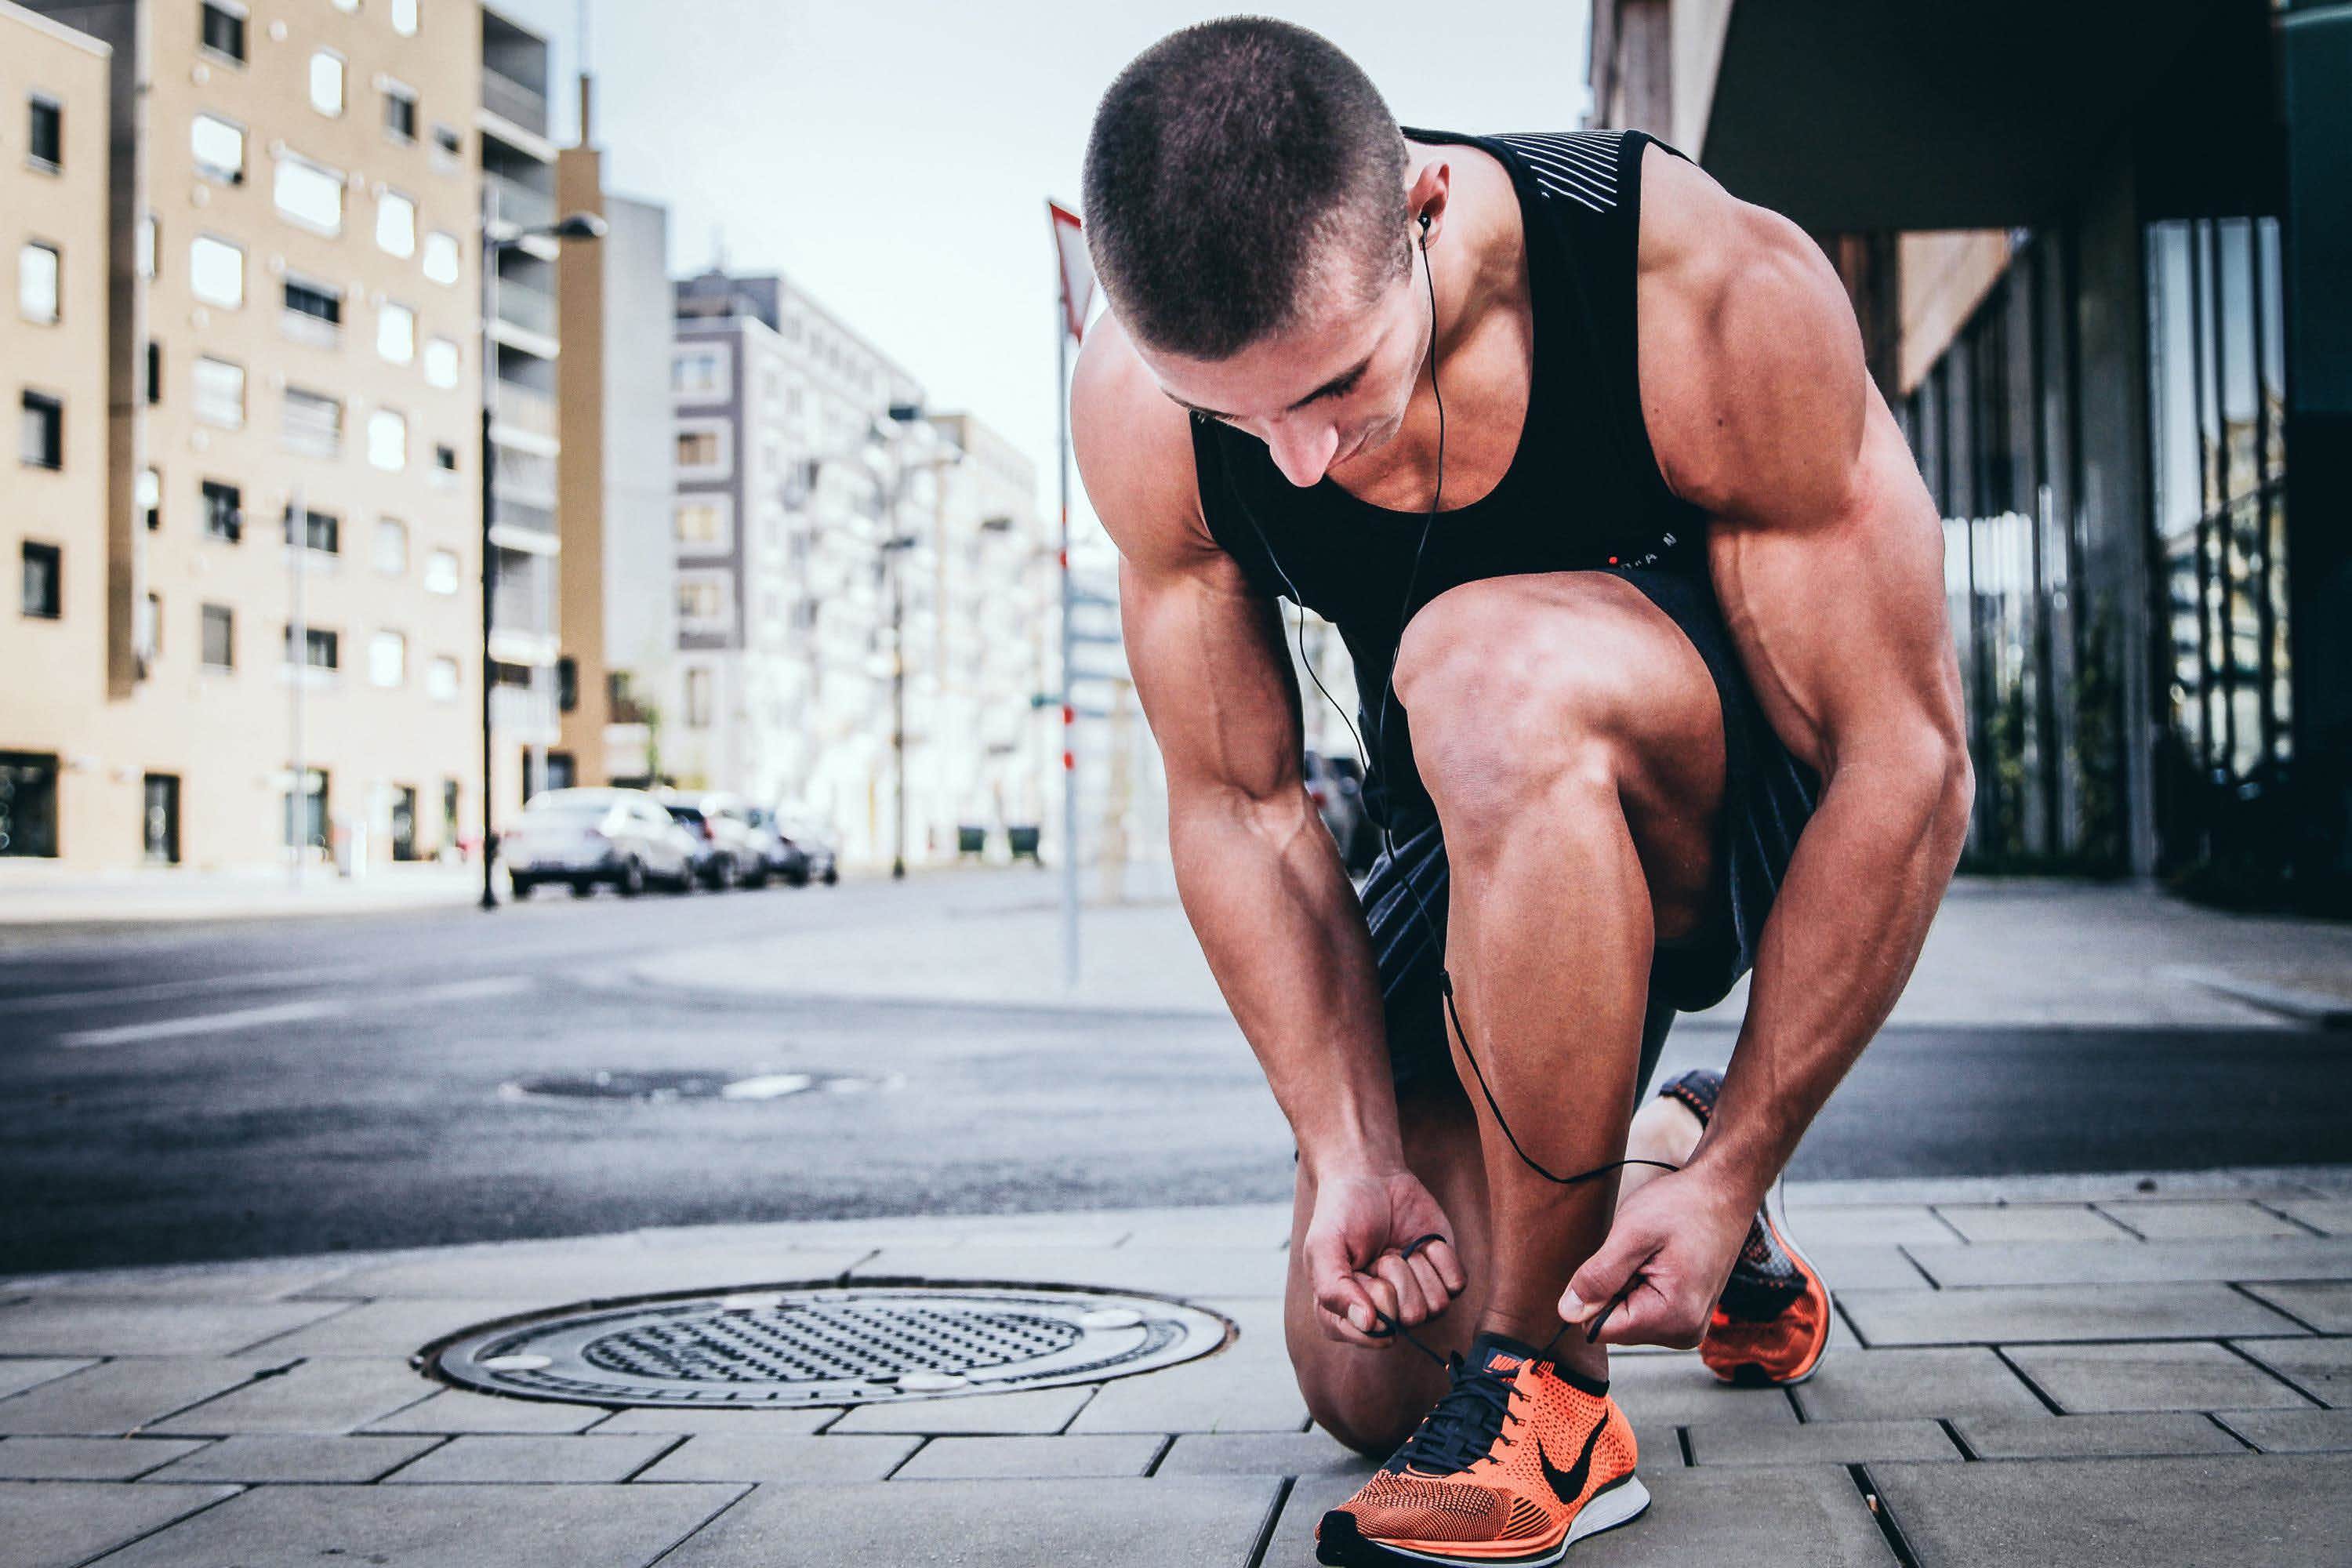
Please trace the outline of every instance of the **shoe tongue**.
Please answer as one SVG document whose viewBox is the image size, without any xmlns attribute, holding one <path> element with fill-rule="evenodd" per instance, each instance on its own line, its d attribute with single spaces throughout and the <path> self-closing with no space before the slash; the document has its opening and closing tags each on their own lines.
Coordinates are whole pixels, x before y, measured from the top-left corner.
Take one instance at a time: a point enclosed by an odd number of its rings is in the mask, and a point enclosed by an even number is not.
<svg viewBox="0 0 2352 1568">
<path fill-rule="evenodd" d="M 1475 1337 L 1466 1360 L 1469 1365 L 1481 1371 L 1504 1375 L 1513 1374 L 1525 1365 L 1541 1359 L 1537 1347 L 1499 1333 L 1483 1332 Z"/>
</svg>

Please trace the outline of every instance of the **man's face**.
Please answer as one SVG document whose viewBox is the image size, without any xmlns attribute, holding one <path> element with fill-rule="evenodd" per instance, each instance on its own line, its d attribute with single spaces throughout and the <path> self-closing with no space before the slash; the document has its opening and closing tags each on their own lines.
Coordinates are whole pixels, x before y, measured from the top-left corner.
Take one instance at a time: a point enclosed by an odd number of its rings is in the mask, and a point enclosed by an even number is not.
<svg viewBox="0 0 2352 1568">
<path fill-rule="evenodd" d="M 1162 353 L 1139 342 L 1137 353 L 1171 398 L 1194 411 L 1208 414 L 1265 442 L 1277 467 L 1294 486 L 1311 487 L 1335 468 L 1391 440 L 1400 428 L 1428 345 L 1428 324 L 1416 256 L 1413 267 L 1391 279 L 1368 304 L 1351 281 L 1326 286 L 1298 327 L 1217 362 Z"/>
</svg>

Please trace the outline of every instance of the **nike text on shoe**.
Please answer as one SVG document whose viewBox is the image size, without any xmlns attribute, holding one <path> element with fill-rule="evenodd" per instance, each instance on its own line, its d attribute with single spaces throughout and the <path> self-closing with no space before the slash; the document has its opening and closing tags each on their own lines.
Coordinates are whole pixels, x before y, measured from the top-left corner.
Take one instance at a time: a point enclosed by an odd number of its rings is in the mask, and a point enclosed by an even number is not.
<svg viewBox="0 0 2352 1568">
<path fill-rule="evenodd" d="M 1648 1506 L 1649 1495 L 1634 1473 L 1638 1451 L 1630 1426 L 1606 1388 L 1546 1360 L 1531 1347 L 1497 1334 L 1480 1334 L 1467 1356 L 1452 1359 L 1452 1385 L 1404 1445 L 1352 1499 L 1325 1516 L 1318 1531 L 1318 1561 L 1328 1565 L 1500 1564 L 1526 1567 L 1559 1563 L 1573 1542 L 1635 1518 Z"/>
<path fill-rule="evenodd" d="M 1719 1380 L 1732 1384 L 1784 1385 L 1801 1383 L 1812 1375 L 1824 1353 L 1833 1319 L 1831 1295 L 1820 1273 L 1798 1249 L 1767 1205 L 1759 1209 L 1699 1345 L 1701 1359 Z M 1721 1073 L 1696 1068 L 1667 1081 L 1658 1092 L 1689 1108 L 1704 1126 L 1711 1118 L 1722 1084 Z"/>
</svg>

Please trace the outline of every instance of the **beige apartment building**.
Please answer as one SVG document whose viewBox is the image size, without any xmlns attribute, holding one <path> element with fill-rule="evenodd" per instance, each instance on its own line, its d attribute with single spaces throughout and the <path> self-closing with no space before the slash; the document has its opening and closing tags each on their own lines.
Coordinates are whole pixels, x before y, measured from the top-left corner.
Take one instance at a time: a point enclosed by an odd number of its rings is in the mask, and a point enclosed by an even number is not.
<svg viewBox="0 0 2352 1568">
<path fill-rule="evenodd" d="M 13 674 L 0 700 L 0 858 L 87 855 L 110 836 L 136 852 L 143 781 L 137 759 L 106 756 L 93 744 L 88 721 L 105 705 L 109 656 L 109 542 L 106 532 L 107 458 L 108 50 L 103 44 L 0 0 L 0 237 L 14 297 L 0 312 L 0 391 L 17 418 L 17 447 L 0 509 L 0 552 L 23 573 L 21 603 L 0 619 L 0 666 Z"/>
<path fill-rule="evenodd" d="M 4 24 L 39 46 L 7 50 L 10 60 L 74 59 L 62 96 L 67 157 L 59 175 L 0 157 L 5 212 L 52 228 L 87 212 L 88 235 L 65 247 L 64 306 L 56 327 L 9 321 L 5 363 L 32 384 L 72 338 L 61 464 L 24 476 L 65 553 L 56 622 L 11 625 L 8 637 L 47 636 L 52 681 L 0 697 L 0 754 L 58 758 L 52 841 L 26 852 L 94 869 L 149 861 L 230 868 L 282 861 L 297 841 L 307 856 L 379 863 L 478 847 L 482 823 L 481 228 L 485 174 L 509 184 L 508 216 L 537 221 L 553 171 L 523 76 L 545 44 L 466 0 L 37 0 Z M 499 584 L 499 619 L 520 623 L 519 705 L 500 739 L 500 805 L 520 805 L 521 747 L 552 741 L 552 575 L 554 428 L 552 292 L 531 293 L 532 267 L 551 274 L 552 247 L 520 259 L 493 334 L 527 385 L 503 410 L 544 469 L 517 464 L 510 493 L 548 505 L 496 518 L 527 563 Z M 29 177 L 57 190 L 17 201 L 12 183 Z M 541 175 L 509 174 L 510 148 Z M 16 332 L 48 346 L 17 353 Z"/>
</svg>

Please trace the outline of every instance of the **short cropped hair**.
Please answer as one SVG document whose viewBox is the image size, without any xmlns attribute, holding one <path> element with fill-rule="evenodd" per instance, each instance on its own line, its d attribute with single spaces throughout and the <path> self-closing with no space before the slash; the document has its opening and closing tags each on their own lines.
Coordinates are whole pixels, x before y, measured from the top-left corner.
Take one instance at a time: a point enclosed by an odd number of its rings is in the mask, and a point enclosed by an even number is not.
<svg viewBox="0 0 2352 1568">
<path fill-rule="evenodd" d="M 1297 323 L 1318 289 L 1350 289 L 1366 302 L 1410 267 L 1405 144 L 1400 128 L 1373 83 L 1342 51 L 1317 33 L 1277 19 L 1239 16 L 1184 27 L 1145 50 L 1115 79 L 1098 106 L 1084 158 L 1084 229 L 1098 277 L 1127 330 L 1149 347 L 1201 360 L 1223 360 Z"/>
</svg>

